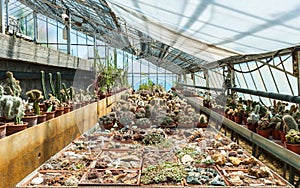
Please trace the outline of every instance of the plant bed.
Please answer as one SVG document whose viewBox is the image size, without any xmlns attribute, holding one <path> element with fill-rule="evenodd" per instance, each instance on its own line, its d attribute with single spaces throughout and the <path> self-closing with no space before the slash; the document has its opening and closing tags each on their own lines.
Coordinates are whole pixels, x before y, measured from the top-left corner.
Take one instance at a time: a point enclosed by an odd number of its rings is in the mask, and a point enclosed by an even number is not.
<svg viewBox="0 0 300 188">
<path fill-rule="evenodd" d="M 147 185 L 151 187 L 159 186 L 165 186 L 169 187 L 178 186 L 183 186 L 182 181 L 185 177 L 185 173 L 184 166 L 177 163 L 169 162 L 165 162 L 160 164 L 152 165 L 148 166 L 147 168 L 143 168 L 142 170 L 141 183 L 143 186 Z"/>
<path fill-rule="evenodd" d="M 266 167 L 261 167 L 257 168 L 253 168 L 241 170 L 224 170 L 220 171 L 221 173 L 229 184 L 229 186 L 251 186 L 255 187 L 258 186 L 262 187 L 264 186 L 268 186 L 277 187 L 275 186 L 282 187 L 287 186 L 287 182 L 284 180 L 279 176 Z"/>
<path fill-rule="evenodd" d="M 97 159 L 97 160 L 93 166 L 93 168 L 100 169 L 114 168 L 115 169 L 136 169 L 140 170 L 142 165 L 142 151 L 140 150 L 108 150 L 104 149 L 101 153 Z"/>
<path fill-rule="evenodd" d="M 143 163 L 142 167 L 143 169 L 149 167 L 147 166 L 159 164 L 165 162 L 172 162 L 176 163 L 177 161 L 177 159 L 174 152 L 173 151 L 163 150 L 144 150 L 143 155 Z"/>
<path fill-rule="evenodd" d="M 16 186 L 19 187 L 67 187 L 77 187 L 78 183 L 82 176 L 82 173 L 80 172 L 58 171 L 44 171 L 42 172 L 37 172 L 29 179 L 20 185 Z"/>
<path fill-rule="evenodd" d="M 136 170 L 112 169 L 101 170 L 97 169 L 89 169 L 82 177 L 78 185 L 81 186 L 118 186 L 116 185 L 123 186 L 136 186 L 140 184 L 140 177 L 141 175 L 140 170 Z"/>
<path fill-rule="evenodd" d="M 186 178 L 184 180 L 184 185 L 191 187 L 195 186 L 196 187 L 203 186 L 207 187 L 212 186 L 224 186 L 228 185 L 228 184 L 219 172 L 215 167 L 209 167 L 207 168 L 186 168 L 187 174 Z"/>
</svg>

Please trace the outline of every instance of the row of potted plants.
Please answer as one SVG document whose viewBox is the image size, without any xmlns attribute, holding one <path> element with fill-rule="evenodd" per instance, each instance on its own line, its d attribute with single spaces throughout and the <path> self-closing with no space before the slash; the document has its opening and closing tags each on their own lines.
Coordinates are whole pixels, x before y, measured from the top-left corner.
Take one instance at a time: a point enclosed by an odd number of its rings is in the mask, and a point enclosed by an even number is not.
<svg viewBox="0 0 300 188">
<path fill-rule="evenodd" d="M 123 100 L 118 101 L 114 107 L 112 112 L 104 116 L 100 117 L 99 122 L 102 127 L 106 129 L 110 129 L 114 127 L 120 129 L 127 126 L 128 127 L 135 126 L 139 128 L 161 127 L 162 128 L 191 128 L 195 127 L 202 128 L 206 128 L 208 124 L 208 120 L 206 115 L 202 114 L 196 113 L 194 109 L 184 101 L 174 94 L 172 90 L 166 92 L 163 87 L 153 84 L 149 84 L 150 87 L 144 85 L 135 93 L 129 94 L 129 93 L 122 95 L 121 98 Z M 145 90 L 146 87 L 149 90 Z"/>
<path fill-rule="evenodd" d="M 67 88 L 65 84 L 61 82 L 61 75 L 58 71 L 56 75 L 56 80 L 54 80 L 52 74 L 49 72 L 49 83 L 51 91 L 48 93 L 46 89 L 45 78 L 45 72 L 41 70 L 41 79 L 42 91 L 35 89 L 26 92 L 26 99 L 21 98 L 22 89 L 20 86 L 20 82 L 14 77 L 13 72 L 7 71 L 5 79 L 0 86 L 0 138 L 7 136 L 25 129 L 56 117 L 87 104 L 95 98 L 88 90 L 79 90 L 75 91 L 74 87 Z"/>
<path fill-rule="evenodd" d="M 271 135 L 273 140 L 280 140 L 289 149 L 299 154 L 300 152 L 300 142 L 298 138 L 300 134 L 298 126 L 300 122 L 300 112 L 297 105 L 291 105 L 289 109 L 287 109 L 288 104 L 280 101 L 273 100 L 273 106 L 267 107 L 258 102 L 249 100 L 242 100 L 242 98 L 239 98 L 236 93 L 226 96 L 225 93 L 222 93 L 213 99 L 210 93 L 206 92 L 202 95 L 203 99 L 203 106 L 210 108 L 215 111 L 223 115 L 227 118 L 237 123 L 246 125 L 248 129 L 266 138 L 270 138 Z"/>
</svg>

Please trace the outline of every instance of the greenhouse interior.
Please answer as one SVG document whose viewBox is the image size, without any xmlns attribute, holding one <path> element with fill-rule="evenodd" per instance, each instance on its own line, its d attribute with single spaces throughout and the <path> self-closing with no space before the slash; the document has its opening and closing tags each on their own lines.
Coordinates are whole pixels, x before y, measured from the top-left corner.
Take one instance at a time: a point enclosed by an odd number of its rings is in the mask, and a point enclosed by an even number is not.
<svg viewBox="0 0 300 188">
<path fill-rule="evenodd" d="M 226 187 L 300 187 L 300 43 L 300 2 L 292 0 L 237 1 L 179 0 L 167 1 L 147 0 L 0 0 L 0 36 L 1 40 L 0 59 L 0 188 L 17 187 Z"/>
</svg>

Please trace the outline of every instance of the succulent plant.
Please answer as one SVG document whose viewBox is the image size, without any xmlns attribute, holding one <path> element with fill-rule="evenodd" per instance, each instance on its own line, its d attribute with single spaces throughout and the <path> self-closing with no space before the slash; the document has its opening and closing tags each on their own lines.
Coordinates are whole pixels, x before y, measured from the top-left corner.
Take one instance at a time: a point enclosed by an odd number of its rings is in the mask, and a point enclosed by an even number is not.
<svg viewBox="0 0 300 188">
<path fill-rule="evenodd" d="M 285 132 L 287 132 L 292 129 L 296 130 L 296 131 L 300 130 L 298 129 L 298 125 L 295 120 L 292 116 L 287 114 L 288 115 L 284 115 L 282 119 L 284 125 L 283 128 Z"/>
<path fill-rule="evenodd" d="M 4 93 L 7 95 L 16 96 L 20 96 L 22 90 L 19 84 L 19 80 L 16 80 L 14 77 L 13 73 L 9 71 L 6 72 L 6 77 L 5 81 L 3 85 L 4 86 L 3 90 L 4 88 Z"/>
<path fill-rule="evenodd" d="M 287 143 L 296 144 L 300 144 L 300 134 L 299 130 L 290 129 L 285 136 L 286 138 Z"/>
<path fill-rule="evenodd" d="M 199 118 L 199 122 L 200 124 L 204 124 L 207 123 L 207 116 L 205 114 L 201 114 Z"/>
<path fill-rule="evenodd" d="M 103 116 L 99 118 L 99 124 L 102 125 L 107 125 L 113 123 L 115 123 L 116 119 L 115 113 L 113 112 L 109 113 L 108 114 Z"/>
<path fill-rule="evenodd" d="M 0 99 L 0 116 L 3 116 L 7 118 L 8 119 L 13 119 L 15 124 L 19 124 L 21 123 L 21 119 L 24 115 L 25 107 L 24 107 L 22 99 L 20 97 L 8 95 L 2 95 L 2 96 Z M 1 85 L 0 87 L 2 87 Z"/>
<path fill-rule="evenodd" d="M 261 118 L 258 122 L 258 129 L 263 130 L 271 129 L 270 128 L 271 126 L 269 121 L 268 118 L 263 118 L 265 117 Z"/>
<path fill-rule="evenodd" d="M 41 91 L 40 91 L 36 89 L 32 90 L 31 90 L 27 92 L 26 91 L 27 98 L 28 96 L 28 101 L 31 103 L 33 103 L 33 106 L 35 114 L 40 115 L 39 101 L 44 98 Z"/>
<path fill-rule="evenodd" d="M 141 119 L 137 119 L 136 124 L 137 127 L 140 128 L 147 128 L 151 127 L 152 123 L 151 122 L 148 118 L 139 118 Z"/>
</svg>

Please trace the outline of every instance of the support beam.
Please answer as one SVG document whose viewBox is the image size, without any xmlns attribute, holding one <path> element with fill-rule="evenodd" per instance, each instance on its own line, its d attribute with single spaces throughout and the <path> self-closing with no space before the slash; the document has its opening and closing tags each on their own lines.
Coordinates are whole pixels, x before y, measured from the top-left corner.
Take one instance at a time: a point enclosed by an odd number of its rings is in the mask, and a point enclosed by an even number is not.
<svg viewBox="0 0 300 188">
<path fill-rule="evenodd" d="M 5 8 L 5 4 L 4 1 L 6 0 L 0 0 L 0 18 L 1 22 L 0 25 L 1 23 L 0 28 L 1 26 L 0 30 L 1 28 L 1 33 L 5 34 L 5 13 L 4 15 L 5 11 L 4 12 Z"/>
<path fill-rule="evenodd" d="M 34 35 L 33 40 L 35 42 L 37 42 L 37 38 L 38 34 L 37 32 L 38 32 L 37 17 L 37 14 L 34 10 L 33 13 L 34 29 L 33 27 L 34 31 Z"/>
<path fill-rule="evenodd" d="M 67 25 L 67 54 L 71 54 L 71 15 L 69 11 L 67 11 L 67 14 L 69 18 Z"/>
</svg>

